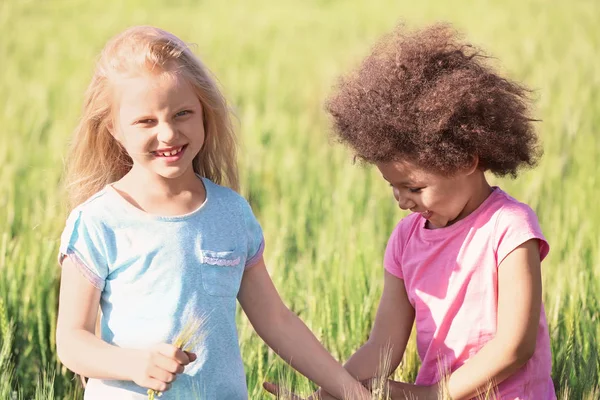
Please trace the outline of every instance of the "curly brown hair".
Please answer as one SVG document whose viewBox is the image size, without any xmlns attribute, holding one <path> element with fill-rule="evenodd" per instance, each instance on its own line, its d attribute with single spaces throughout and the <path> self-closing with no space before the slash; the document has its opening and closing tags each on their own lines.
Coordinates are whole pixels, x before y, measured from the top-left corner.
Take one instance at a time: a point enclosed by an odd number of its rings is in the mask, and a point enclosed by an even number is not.
<svg viewBox="0 0 600 400">
<path fill-rule="evenodd" d="M 501 77 L 485 62 L 488 57 L 472 45 L 462 42 L 458 33 L 448 24 L 439 24 L 417 31 L 409 32 L 401 25 L 378 42 L 356 71 L 340 79 L 335 91 L 326 103 L 326 108 L 333 118 L 334 130 L 338 140 L 353 148 L 358 159 L 371 163 L 407 159 L 426 169 L 449 176 L 459 169 L 468 165 L 477 157 L 479 168 L 499 176 L 510 175 L 516 177 L 518 168 L 535 166 L 542 153 L 529 113 L 529 90 L 519 84 Z"/>
</svg>

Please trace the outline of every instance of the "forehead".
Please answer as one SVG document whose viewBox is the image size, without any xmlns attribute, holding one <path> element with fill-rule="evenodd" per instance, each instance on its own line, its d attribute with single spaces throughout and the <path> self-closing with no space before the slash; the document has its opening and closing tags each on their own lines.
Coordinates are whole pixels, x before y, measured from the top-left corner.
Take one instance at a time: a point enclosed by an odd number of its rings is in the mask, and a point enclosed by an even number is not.
<svg viewBox="0 0 600 400">
<path fill-rule="evenodd" d="M 388 162 L 375 163 L 382 175 L 388 182 L 393 183 L 407 184 L 429 182 L 438 180 L 441 177 L 431 172 L 425 170 L 414 163 L 407 161 L 392 161 Z"/>
<path fill-rule="evenodd" d="M 154 112 L 179 106 L 190 102 L 195 103 L 199 101 L 191 85 L 182 77 L 177 74 L 166 72 L 155 74 L 147 73 L 130 77 L 123 77 L 117 82 L 115 91 L 116 99 L 119 108 L 120 114 L 124 114 Z"/>
</svg>

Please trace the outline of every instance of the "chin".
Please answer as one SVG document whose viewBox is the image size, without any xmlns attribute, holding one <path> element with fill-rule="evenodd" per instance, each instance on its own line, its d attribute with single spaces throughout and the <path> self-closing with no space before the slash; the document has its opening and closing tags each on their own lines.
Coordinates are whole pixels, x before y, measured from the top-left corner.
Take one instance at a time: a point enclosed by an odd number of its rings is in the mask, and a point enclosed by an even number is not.
<svg viewBox="0 0 600 400">
<path fill-rule="evenodd" d="M 430 218 L 429 222 L 432 226 L 439 229 L 439 228 L 443 228 L 449 225 L 450 220 L 431 220 Z"/>
<path fill-rule="evenodd" d="M 176 170 L 166 170 L 154 171 L 155 174 L 165 179 L 175 179 L 179 178 L 185 174 L 187 170 L 178 169 Z"/>
</svg>

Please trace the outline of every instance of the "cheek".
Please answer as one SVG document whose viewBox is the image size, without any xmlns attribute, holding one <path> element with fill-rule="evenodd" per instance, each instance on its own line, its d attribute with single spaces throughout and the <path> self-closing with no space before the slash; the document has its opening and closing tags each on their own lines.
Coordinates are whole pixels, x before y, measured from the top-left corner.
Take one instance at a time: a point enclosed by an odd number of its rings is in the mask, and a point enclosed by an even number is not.
<svg viewBox="0 0 600 400">
<path fill-rule="evenodd" d="M 432 211 L 442 214 L 444 214 L 451 206 L 446 197 L 442 196 L 438 193 L 432 192 L 434 193 L 428 193 L 421 196 L 420 201 L 421 205 L 425 208 Z"/>
<path fill-rule="evenodd" d="M 150 141 L 149 137 L 147 133 L 145 134 L 141 132 L 133 130 L 124 131 L 122 135 L 122 143 L 126 144 L 129 147 L 138 149 L 146 147 L 149 145 Z"/>
</svg>

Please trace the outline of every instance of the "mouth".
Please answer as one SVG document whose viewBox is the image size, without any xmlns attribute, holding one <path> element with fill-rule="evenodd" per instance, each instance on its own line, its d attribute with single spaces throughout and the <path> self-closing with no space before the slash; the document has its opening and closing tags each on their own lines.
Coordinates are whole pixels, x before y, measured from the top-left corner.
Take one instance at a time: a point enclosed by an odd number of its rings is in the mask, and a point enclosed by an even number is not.
<svg viewBox="0 0 600 400">
<path fill-rule="evenodd" d="M 431 217 L 433 213 L 429 210 L 427 210 L 425 211 L 420 213 L 423 218 L 429 220 Z"/>
<path fill-rule="evenodd" d="M 182 145 L 184 146 L 174 147 L 152 151 L 151 154 L 157 157 L 167 158 L 179 156 L 185 149 L 188 145 Z"/>
</svg>

